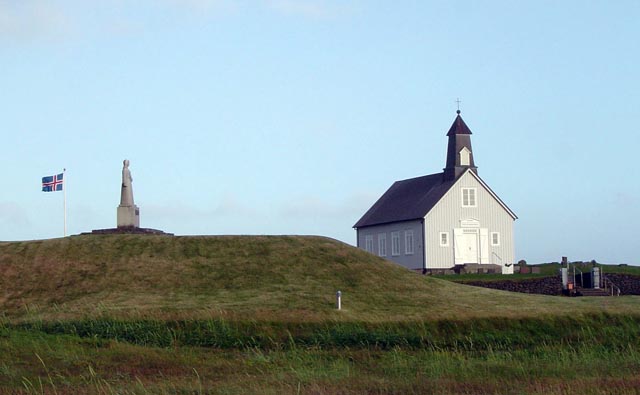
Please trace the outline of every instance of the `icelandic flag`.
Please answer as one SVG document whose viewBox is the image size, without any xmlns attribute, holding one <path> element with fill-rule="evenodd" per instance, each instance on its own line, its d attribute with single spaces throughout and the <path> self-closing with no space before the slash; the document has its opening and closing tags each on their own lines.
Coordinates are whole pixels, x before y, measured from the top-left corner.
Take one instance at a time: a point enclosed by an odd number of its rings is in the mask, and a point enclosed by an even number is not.
<svg viewBox="0 0 640 395">
<path fill-rule="evenodd" d="M 51 176 L 47 176 L 42 178 L 42 192 L 48 192 L 59 191 L 63 190 L 63 173 Z"/>
</svg>

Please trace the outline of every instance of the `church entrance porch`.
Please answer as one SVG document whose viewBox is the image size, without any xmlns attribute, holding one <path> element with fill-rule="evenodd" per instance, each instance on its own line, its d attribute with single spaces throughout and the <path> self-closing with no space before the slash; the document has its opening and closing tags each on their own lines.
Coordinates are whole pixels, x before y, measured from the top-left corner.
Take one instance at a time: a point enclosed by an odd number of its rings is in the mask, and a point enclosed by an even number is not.
<svg viewBox="0 0 640 395">
<path fill-rule="evenodd" d="M 454 260 L 456 265 L 469 264 L 489 264 L 488 230 L 484 228 L 456 228 L 454 231 Z"/>
</svg>

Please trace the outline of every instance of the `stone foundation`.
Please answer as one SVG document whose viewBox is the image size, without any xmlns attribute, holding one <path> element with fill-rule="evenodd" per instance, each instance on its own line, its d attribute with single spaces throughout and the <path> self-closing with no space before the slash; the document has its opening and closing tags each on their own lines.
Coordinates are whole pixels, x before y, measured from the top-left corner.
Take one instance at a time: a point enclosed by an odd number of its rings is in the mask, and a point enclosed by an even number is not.
<svg viewBox="0 0 640 395">
<path fill-rule="evenodd" d="M 463 265 L 457 265 L 451 268 L 445 269 L 437 268 L 439 269 L 417 269 L 416 271 L 422 272 L 422 274 L 435 275 L 442 275 L 465 274 L 502 274 L 502 268 L 500 265 L 488 264 L 465 264 Z"/>
<path fill-rule="evenodd" d="M 108 234 L 135 234 L 158 235 L 164 235 L 173 236 L 173 233 L 167 233 L 163 231 L 155 229 L 134 227 L 130 226 L 131 227 L 120 227 L 116 228 L 102 229 L 92 230 L 91 232 L 83 233 L 81 234 L 99 234 L 103 235 Z"/>
</svg>

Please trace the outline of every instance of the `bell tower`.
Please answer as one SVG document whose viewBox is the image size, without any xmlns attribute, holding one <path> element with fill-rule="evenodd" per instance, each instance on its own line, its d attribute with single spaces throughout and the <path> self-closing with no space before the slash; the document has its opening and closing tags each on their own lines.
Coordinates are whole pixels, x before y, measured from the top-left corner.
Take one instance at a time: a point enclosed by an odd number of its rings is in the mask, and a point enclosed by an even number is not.
<svg viewBox="0 0 640 395">
<path fill-rule="evenodd" d="M 471 142 L 471 131 L 460 116 L 460 111 L 458 108 L 456 117 L 447 134 L 448 138 L 448 144 L 446 166 L 444 169 L 444 177 L 445 181 L 454 180 L 466 170 L 470 169 L 477 174 L 477 168 L 474 163 L 474 157 Z"/>
</svg>

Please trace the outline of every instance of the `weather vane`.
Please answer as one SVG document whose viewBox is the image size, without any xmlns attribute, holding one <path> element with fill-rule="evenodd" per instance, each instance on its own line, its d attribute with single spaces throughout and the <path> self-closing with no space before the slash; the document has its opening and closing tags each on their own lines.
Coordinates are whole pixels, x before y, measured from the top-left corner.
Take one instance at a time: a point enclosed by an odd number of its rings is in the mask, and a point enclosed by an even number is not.
<svg viewBox="0 0 640 395">
<path fill-rule="evenodd" d="M 458 97 L 455 102 L 457 103 L 457 114 L 460 114 L 461 110 L 460 112 L 460 105 L 461 101 Z"/>
</svg>

